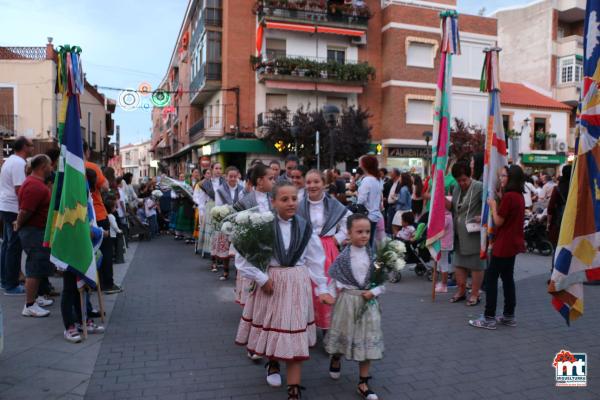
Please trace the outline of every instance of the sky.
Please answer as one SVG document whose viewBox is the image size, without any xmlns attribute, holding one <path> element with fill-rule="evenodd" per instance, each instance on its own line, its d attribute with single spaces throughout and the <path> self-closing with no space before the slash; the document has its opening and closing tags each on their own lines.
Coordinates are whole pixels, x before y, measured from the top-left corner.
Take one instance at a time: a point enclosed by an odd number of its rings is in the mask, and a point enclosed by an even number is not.
<svg viewBox="0 0 600 400">
<path fill-rule="evenodd" d="M 52 37 L 56 47 L 63 44 L 77 45 L 82 48 L 82 60 L 87 79 L 90 83 L 101 87 L 136 88 L 145 81 L 155 89 L 165 74 L 187 5 L 187 0 L 0 0 L 0 46 L 45 46 L 48 37 Z M 141 142 L 150 138 L 151 118 L 149 110 L 139 109 L 127 112 L 118 107 L 114 117 L 116 125 L 120 125 L 121 144 Z M 529 3 L 531 0 L 485 0 L 486 15 L 502 7 Z M 482 7 L 480 0 L 458 0 L 458 11 L 476 15 Z M 120 92 L 100 89 L 108 97 L 117 99 Z"/>
</svg>

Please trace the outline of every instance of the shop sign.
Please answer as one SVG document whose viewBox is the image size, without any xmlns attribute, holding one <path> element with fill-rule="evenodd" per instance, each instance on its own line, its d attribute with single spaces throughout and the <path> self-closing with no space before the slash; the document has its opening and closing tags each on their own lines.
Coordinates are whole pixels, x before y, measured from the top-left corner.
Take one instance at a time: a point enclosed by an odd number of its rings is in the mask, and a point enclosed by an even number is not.
<svg viewBox="0 0 600 400">
<path fill-rule="evenodd" d="M 406 147 L 393 147 L 388 149 L 388 157 L 405 158 L 429 158 L 429 153 L 428 148 Z"/>
<path fill-rule="evenodd" d="M 524 154 L 522 157 L 522 162 L 525 164 L 537 164 L 556 165 L 560 165 L 565 163 L 566 159 L 565 155 L 560 154 L 556 155 L 548 154 Z"/>
</svg>

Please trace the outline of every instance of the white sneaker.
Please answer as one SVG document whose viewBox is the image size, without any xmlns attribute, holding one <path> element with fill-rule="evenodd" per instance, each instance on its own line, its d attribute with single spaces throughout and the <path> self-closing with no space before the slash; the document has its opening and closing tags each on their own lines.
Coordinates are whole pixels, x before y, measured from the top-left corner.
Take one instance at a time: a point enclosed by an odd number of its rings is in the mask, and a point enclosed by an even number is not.
<svg viewBox="0 0 600 400">
<path fill-rule="evenodd" d="M 76 327 L 72 326 L 67 330 L 64 331 L 64 337 L 68 342 L 75 343 L 80 343 L 82 339 Z"/>
<path fill-rule="evenodd" d="M 251 360 L 253 361 L 257 361 L 261 359 L 262 359 L 262 357 L 254 353 L 252 353 L 248 351 L 247 353 L 247 357 Z"/>
<path fill-rule="evenodd" d="M 39 306 L 44 307 L 50 306 L 54 304 L 54 300 L 47 298 L 43 296 L 38 296 L 36 300 L 36 302 Z"/>
<path fill-rule="evenodd" d="M 88 320 L 87 323 L 87 332 L 90 334 L 102 334 L 106 331 L 105 330 L 104 326 L 95 324 L 93 320 Z"/>
<path fill-rule="evenodd" d="M 270 362 L 266 364 L 266 379 L 269 386 L 274 387 L 280 387 L 282 384 L 282 380 L 279 371 L 271 373 L 269 373 L 269 369 L 270 369 L 271 364 Z"/>
<path fill-rule="evenodd" d="M 36 303 L 35 302 L 32 306 L 28 307 L 25 305 L 23 309 L 22 314 L 23 316 L 32 317 L 47 317 L 50 313 L 51 312 L 42 308 Z"/>
<path fill-rule="evenodd" d="M 437 284 L 436 282 L 435 291 L 437 293 L 446 293 L 448 292 L 447 285 L 445 285 L 440 282 L 438 282 Z"/>
</svg>

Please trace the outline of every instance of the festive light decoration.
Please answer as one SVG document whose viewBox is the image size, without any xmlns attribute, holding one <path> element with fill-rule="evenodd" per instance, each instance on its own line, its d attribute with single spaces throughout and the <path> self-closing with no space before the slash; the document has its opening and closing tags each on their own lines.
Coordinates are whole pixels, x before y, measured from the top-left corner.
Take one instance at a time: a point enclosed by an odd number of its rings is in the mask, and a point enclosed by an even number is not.
<svg viewBox="0 0 600 400">
<path fill-rule="evenodd" d="M 125 111 L 131 111 L 137 109 L 140 105 L 141 101 L 141 97 L 139 93 L 132 89 L 127 89 L 122 91 L 119 95 L 118 100 L 119 106 Z"/>
<path fill-rule="evenodd" d="M 153 91 L 151 98 L 152 103 L 157 107 L 163 107 L 167 106 L 170 102 L 171 98 L 171 95 L 167 92 L 161 89 L 160 89 Z"/>
</svg>

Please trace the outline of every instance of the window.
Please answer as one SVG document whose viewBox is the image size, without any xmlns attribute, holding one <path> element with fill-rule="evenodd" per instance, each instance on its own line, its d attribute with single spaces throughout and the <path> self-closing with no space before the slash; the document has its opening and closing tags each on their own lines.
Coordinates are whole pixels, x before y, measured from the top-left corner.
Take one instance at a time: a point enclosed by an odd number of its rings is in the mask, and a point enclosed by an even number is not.
<svg viewBox="0 0 600 400">
<path fill-rule="evenodd" d="M 327 99 L 327 104 L 335 105 L 341 111 L 347 108 L 347 98 L 343 97 L 332 97 L 328 96 Z"/>
<path fill-rule="evenodd" d="M 534 148 L 538 150 L 546 150 L 546 138 L 544 137 L 538 136 L 538 132 L 547 133 L 547 118 L 535 117 L 534 120 L 534 127 L 533 132 L 534 138 L 533 139 L 534 144 Z"/>
<path fill-rule="evenodd" d="M 208 105 L 207 108 L 207 121 L 208 127 L 212 127 L 212 105 Z"/>
<path fill-rule="evenodd" d="M 411 66 L 427 68 L 434 68 L 434 47 L 432 44 L 416 42 L 409 42 L 408 46 L 407 57 L 407 66 Z"/>
<path fill-rule="evenodd" d="M 221 62 L 221 40 L 222 36 L 221 32 L 215 31 L 208 31 L 208 47 L 207 58 L 205 58 L 205 61 L 210 62 Z"/>
<path fill-rule="evenodd" d="M 96 149 L 96 139 L 97 141 L 96 135 L 97 135 L 95 131 L 92 131 L 91 143 L 90 148 L 92 149 Z"/>
<path fill-rule="evenodd" d="M 407 124 L 418 124 L 429 125 L 433 124 L 433 102 L 428 100 L 423 100 L 410 99 L 407 101 L 406 120 Z"/>
<path fill-rule="evenodd" d="M 471 43 L 461 40 L 461 55 L 452 57 L 453 69 L 453 77 L 455 77 L 480 80 L 481 76 L 481 70 L 484 60 L 484 55 L 483 50 L 487 47 L 493 47 L 490 45 L 475 43 Z"/>
<path fill-rule="evenodd" d="M 558 60 L 559 66 L 559 76 L 558 78 L 559 84 L 577 83 L 581 81 L 583 73 L 582 59 L 577 56 L 571 56 L 567 57 L 564 57 Z"/>
<path fill-rule="evenodd" d="M 215 111 L 215 126 L 217 126 L 218 127 L 220 123 L 220 101 L 218 100 L 216 100 Z"/>
<path fill-rule="evenodd" d="M 271 60 L 274 59 L 286 56 L 286 39 L 280 39 L 266 38 L 266 53 L 267 59 Z"/>
<path fill-rule="evenodd" d="M 346 53 L 345 49 L 342 49 L 328 48 L 327 53 L 327 59 L 328 61 L 332 61 L 341 64 L 345 64 L 345 53 Z"/>
<path fill-rule="evenodd" d="M 510 129 L 510 115 L 503 114 L 502 117 L 503 128 L 505 133 Z"/>
<path fill-rule="evenodd" d="M 268 111 L 282 108 L 287 107 L 287 95 L 285 94 L 267 94 L 266 97 L 266 110 Z"/>
</svg>

